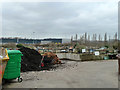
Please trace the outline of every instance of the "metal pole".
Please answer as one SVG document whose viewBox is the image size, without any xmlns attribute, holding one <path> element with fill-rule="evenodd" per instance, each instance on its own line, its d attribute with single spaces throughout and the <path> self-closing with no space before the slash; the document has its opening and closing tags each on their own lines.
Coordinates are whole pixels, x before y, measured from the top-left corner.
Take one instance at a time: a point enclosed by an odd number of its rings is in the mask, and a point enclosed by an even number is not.
<svg viewBox="0 0 120 90">
<path fill-rule="evenodd" d="M 33 37 L 34 37 L 34 33 L 36 32 L 33 32 Z M 34 43 L 34 38 L 33 39 L 33 45 Z"/>
</svg>

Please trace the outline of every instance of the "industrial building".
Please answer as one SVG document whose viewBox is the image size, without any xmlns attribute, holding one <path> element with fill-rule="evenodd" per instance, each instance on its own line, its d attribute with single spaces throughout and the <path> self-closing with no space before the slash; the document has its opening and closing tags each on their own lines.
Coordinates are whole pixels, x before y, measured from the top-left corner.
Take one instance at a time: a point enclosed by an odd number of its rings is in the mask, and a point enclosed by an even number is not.
<svg viewBox="0 0 120 90">
<path fill-rule="evenodd" d="M 17 43 L 30 44 L 36 44 L 40 43 L 45 44 L 54 42 L 52 43 L 65 43 L 64 39 L 51 38 L 45 39 L 29 39 L 15 38 L 0 38 L 0 40 L 3 44 L 10 43 Z M 68 42 L 68 41 L 67 40 L 67 42 Z"/>
</svg>

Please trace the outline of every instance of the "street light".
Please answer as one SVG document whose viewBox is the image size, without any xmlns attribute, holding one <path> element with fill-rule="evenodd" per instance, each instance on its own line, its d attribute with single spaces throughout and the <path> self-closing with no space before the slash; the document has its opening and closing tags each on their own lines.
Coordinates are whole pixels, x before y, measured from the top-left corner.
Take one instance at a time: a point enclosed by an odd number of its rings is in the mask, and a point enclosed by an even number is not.
<svg viewBox="0 0 120 90">
<path fill-rule="evenodd" d="M 33 45 L 34 43 L 34 36 L 35 32 L 33 32 Z"/>
</svg>

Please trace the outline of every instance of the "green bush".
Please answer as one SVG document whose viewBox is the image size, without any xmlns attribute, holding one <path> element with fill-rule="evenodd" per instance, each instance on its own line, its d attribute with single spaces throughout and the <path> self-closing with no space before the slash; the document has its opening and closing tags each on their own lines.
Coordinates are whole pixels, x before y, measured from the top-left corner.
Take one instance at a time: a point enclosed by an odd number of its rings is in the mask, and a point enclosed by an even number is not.
<svg viewBox="0 0 120 90">
<path fill-rule="evenodd" d="M 16 47 L 20 48 L 25 46 L 22 44 L 18 44 L 17 43 Z"/>
</svg>

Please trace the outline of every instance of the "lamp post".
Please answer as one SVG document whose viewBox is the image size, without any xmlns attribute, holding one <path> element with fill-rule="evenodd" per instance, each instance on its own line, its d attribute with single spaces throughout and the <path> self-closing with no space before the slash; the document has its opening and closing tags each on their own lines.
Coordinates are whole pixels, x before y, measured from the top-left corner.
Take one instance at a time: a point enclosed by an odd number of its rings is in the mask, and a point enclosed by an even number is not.
<svg viewBox="0 0 120 90">
<path fill-rule="evenodd" d="M 33 38 L 35 33 L 36 32 L 33 32 Z M 34 37 L 33 39 L 33 45 L 34 43 Z"/>
</svg>

